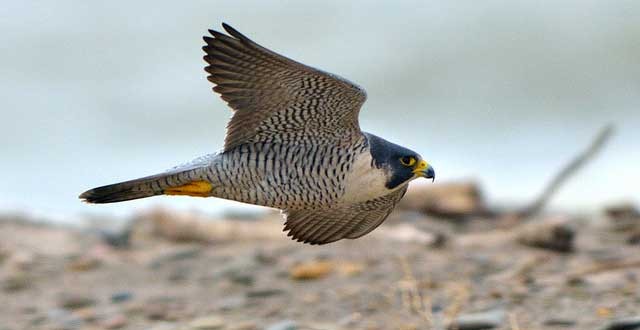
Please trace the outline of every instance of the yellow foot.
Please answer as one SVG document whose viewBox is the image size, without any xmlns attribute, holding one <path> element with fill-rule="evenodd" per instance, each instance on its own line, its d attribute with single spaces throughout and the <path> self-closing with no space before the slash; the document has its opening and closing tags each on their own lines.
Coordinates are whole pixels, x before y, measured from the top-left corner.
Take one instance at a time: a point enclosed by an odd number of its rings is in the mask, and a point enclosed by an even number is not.
<svg viewBox="0 0 640 330">
<path fill-rule="evenodd" d="M 212 190 L 212 186 L 209 182 L 205 181 L 194 181 L 181 186 L 168 188 L 164 190 L 164 195 L 184 195 L 200 197 L 209 197 Z"/>
</svg>

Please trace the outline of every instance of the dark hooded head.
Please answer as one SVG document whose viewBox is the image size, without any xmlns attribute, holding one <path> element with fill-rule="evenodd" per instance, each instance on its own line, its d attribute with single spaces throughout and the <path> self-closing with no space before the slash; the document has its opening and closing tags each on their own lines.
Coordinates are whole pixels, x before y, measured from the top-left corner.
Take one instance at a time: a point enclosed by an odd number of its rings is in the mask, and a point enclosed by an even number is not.
<svg viewBox="0 0 640 330">
<path fill-rule="evenodd" d="M 365 133 L 369 144 L 370 150 L 373 160 L 372 166 L 386 170 L 388 177 L 385 186 L 389 189 L 394 189 L 403 184 L 407 183 L 411 180 L 420 177 L 435 179 L 435 173 L 433 167 L 426 162 L 419 154 L 413 151 L 385 140 L 372 134 Z"/>
</svg>

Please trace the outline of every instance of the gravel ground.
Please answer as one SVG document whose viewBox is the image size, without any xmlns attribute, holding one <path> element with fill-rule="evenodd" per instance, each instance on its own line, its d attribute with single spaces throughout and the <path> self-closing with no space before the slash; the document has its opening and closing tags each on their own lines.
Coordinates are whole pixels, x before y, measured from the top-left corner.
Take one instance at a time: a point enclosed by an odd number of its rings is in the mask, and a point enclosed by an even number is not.
<svg viewBox="0 0 640 330">
<path fill-rule="evenodd" d="M 6 219 L 0 222 L 0 329 L 266 329 L 270 330 L 311 329 L 640 329 L 640 247 L 628 242 L 633 229 L 612 228 L 605 219 L 576 218 L 559 216 L 536 219 L 527 224 L 515 224 L 495 219 L 475 219 L 454 223 L 406 212 L 396 212 L 389 221 L 369 235 L 357 240 L 347 240 L 323 246 L 310 246 L 290 241 L 280 230 L 281 222 L 274 216 L 255 221 L 209 221 L 165 212 L 146 214 L 132 223 L 131 236 L 99 236 L 95 230 L 62 228 Z M 195 233 L 183 230 L 195 224 Z M 563 239 L 568 245 L 554 244 Z"/>
</svg>

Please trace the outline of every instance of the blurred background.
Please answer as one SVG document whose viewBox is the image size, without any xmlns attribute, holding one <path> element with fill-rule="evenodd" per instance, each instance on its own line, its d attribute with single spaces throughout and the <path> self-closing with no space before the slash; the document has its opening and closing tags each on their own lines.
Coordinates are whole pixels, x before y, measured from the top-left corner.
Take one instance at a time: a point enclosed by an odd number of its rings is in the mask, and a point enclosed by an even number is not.
<svg viewBox="0 0 640 330">
<path fill-rule="evenodd" d="M 621 200 L 639 201 L 640 81 L 640 3 L 636 1 L 605 2 L 576 0 L 559 3 L 531 1 L 491 1 L 458 3 L 442 1 L 396 1 L 384 3 L 329 1 L 306 3 L 290 1 L 87 2 L 83 1 L 7 1 L 0 10 L 0 64 L 0 108 L 2 112 L 0 148 L 0 211 L 29 211 L 57 221 L 72 222 L 85 215 L 125 215 L 156 205 L 213 212 L 250 207 L 215 199 L 157 198 L 112 205 L 87 205 L 78 201 L 77 194 L 92 187 L 152 174 L 222 148 L 226 122 L 232 114 L 205 78 L 201 36 L 227 22 L 257 42 L 291 58 L 345 77 L 366 88 L 369 97 L 360 116 L 363 129 L 419 151 L 435 167 L 440 183 L 469 178 L 481 183 L 492 205 L 517 205 L 531 199 L 560 167 L 588 143 L 594 134 L 606 123 L 615 123 L 618 129 L 609 146 L 555 197 L 549 207 L 591 213 L 604 203 Z"/>
<path fill-rule="evenodd" d="M 347 1 L 23 1 L 5 1 L 0 8 L 0 289 L 0 330 L 29 329 L 275 330 L 564 329 L 640 329 L 640 192 L 640 1 L 631 1 Z M 161 197 L 107 205 L 82 204 L 76 196 L 89 188 L 154 174 L 222 148 L 230 108 L 212 91 L 203 68 L 202 38 L 209 28 L 220 29 L 224 21 L 262 45 L 294 59 L 350 79 L 369 91 L 360 119 L 361 128 L 417 151 L 436 168 L 436 184 L 418 179 L 386 222 L 367 236 L 320 246 L 303 245 L 284 237 L 281 215 L 265 209 L 211 198 Z M 617 129 L 604 147 L 565 183 L 545 208 L 527 208 L 559 170 L 588 147 L 601 128 L 611 123 Z"/>
</svg>

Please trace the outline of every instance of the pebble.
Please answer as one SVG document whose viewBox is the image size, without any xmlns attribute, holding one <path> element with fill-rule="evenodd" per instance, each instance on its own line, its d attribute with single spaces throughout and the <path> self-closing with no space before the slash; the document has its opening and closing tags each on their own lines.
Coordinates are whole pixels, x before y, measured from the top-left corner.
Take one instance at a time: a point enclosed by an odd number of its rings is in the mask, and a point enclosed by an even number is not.
<svg viewBox="0 0 640 330">
<path fill-rule="evenodd" d="M 121 291 L 123 292 L 118 292 L 111 295 L 110 299 L 112 303 L 120 303 L 128 301 L 132 299 L 134 295 L 130 292 L 126 291 Z"/>
<path fill-rule="evenodd" d="M 101 230 L 99 233 L 100 238 L 107 244 L 112 247 L 124 249 L 125 248 L 129 248 L 131 244 L 131 235 L 132 231 L 130 227 L 128 227 L 120 231 L 113 231 Z"/>
<path fill-rule="evenodd" d="M 552 318 L 547 320 L 543 323 L 547 326 L 560 327 L 574 327 L 576 323 L 576 321 L 575 320 L 559 318 Z"/>
<path fill-rule="evenodd" d="M 262 265 L 273 265 L 277 263 L 278 259 L 273 253 L 268 253 L 265 251 L 261 250 L 257 250 L 256 252 L 255 250 L 253 257 L 256 262 Z"/>
<path fill-rule="evenodd" d="M 175 283 L 182 282 L 187 280 L 190 274 L 190 269 L 180 266 L 181 267 L 176 267 L 170 271 L 168 276 L 168 280 Z"/>
<path fill-rule="evenodd" d="M 406 194 L 397 207 L 402 209 L 420 212 L 427 214 L 431 214 L 454 219 L 464 219 L 469 216 L 485 214 L 487 209 L 481 188 L 475 181 L 462 182 L 442 183 L 434 185 L 417 185 L 408 190 Z"/>
<path fill-rule="evenodd" d="M 64 308 L 69 309 L 77 309 L 86 307 L 94 305 L 96 303 L 94 299 L 87 295 L 76 293 L 70 293 L 66 292 L 59 295 L 58 300 L 58 305 Z"/>
<path fill-rule="evenodd" d="M 4 248 L 1 245 L 0 247 L 0 264 L 1 264 L 10 257 L 11 254 L 8 249 Z"/>
<path fill-rule="evenodd" d="M 67 268 L 72 271 L 79 272 L 83 272 L 93 270 L 97 268 L 101 265 L 101 261 L 97 258 L 89 255 L 85 255 L 76 258 L 72 260 L 68 263 Z"/>
<path fill-rule="evenodd" d="M 279 289 L 274 288 L 274 289 L 252 290 L 247 292 L 246 295 L 247 298 L 265 298 L 280 295 L 286 293 L 286 291 Z"/>
<path fill-rule="evenodd" d="M 332 272 L 334 267 L 333 262 L 324 260 L 322 261 L 316 261 L 299 264 L 294 266 L 290 269 L 289 274 L 292 279 L 299 280 L 308 280 L 322 278 L 326 276 Z"/>
<path fill-rule="evenodd" d="M 185 304 L 180 302 L 174 298 L 169 296 L 164 297 L 155 297 L 151 299 L 145 304 L 143 308 L 143 312 L 146 317 L 151 320 L 164 320 L 173 321 L 181 318 L 185 316 L 184 313 Z"/>
<path fill-rule="evenodd" d="M 9 263 L 10 268 L 15 269 L 19 271 L 29 271 L 35 265 L 36 257 L 34 253 L 23 251 L 15 251 L 7 261 L 8 265 Z"/>
<path fill-rule="evenodd" d="M 296 322 L 289 320 L 285 320 L 271 325 L 266 328 L 265 330 L 298 330 L 299 328 Z"/>
<path fill-rule="evenodd" d="M 189 329 L 198 330 L 216 330 L 225 328 L 226 324 L 222 318 L 218 316 L 209 316 L 205 317 L 197 318 L 189 323 Z"/>
<path fill-rule="evenodd" d="M 165 254 L 163 254 L 153 259 L 149 264 L 149 268 L 156 269 L 161 267 L 166 264 L 171 263 L 182 260 L 191 259 L 195 258 L 200 255 L 201 251 L 201 247 L 187 247 L 189 248 L 178 249 Z"/>
<path fill-rule="evenodd" d="M 224 311 L 228 311 L 245 307 L 247 303 L 247 299 L 243 296 L 232 296 L 221 299 L 218 303 L 217 306 L 218 310 Z"/>
<path fill-rule="evenodd" d="M 254 284 L 255 280 L 255 275 L 258 269 L 258 265 L 254 258 L 248 257 L 244 256 L 246 257 L 240 258 L 221 268 L 218 272 L 218 274 L 229 279 L 233 283 L 241 285 L 250 286 Z"/>
<path fill-rule="evenodd" d="M 169 306 L 167 304 L 161 303 L 149 303 L 151 304 L 146 304 L 144 307 L 144 313 L 147 318 L 151 320 L 161 320 L 166 319 L 169 310 Z"/>
<path fill-rule="evenodd" d="M 523 225 L 519 230 L 517 234 L 517 238 L 520 243 L 529 246 L 560 252 L 571 252 L 574 248 L 575 229 L 570 225 L 566 219 L 561 218 L 559 219 L 554 218 L 550 219 L 546 219 L 541 222 L 533 222 Z"/>
<path fill-rule="evenodd" d="M 248 322 L 243 322 L 232 325 L 230 325 L 228 329 L 231 330 L 255 330 L 259 329 L 258 325 L 256 323 L 247 321 Z"/>
<path fill-rule="evenodd" d="M 254 284 L 255 280 L 253 274 L 252 274 L 240 272 L 239 273 L 235 273 L 231 274 L 228 276 L 233 283 L 242 285 L 246 286 L 250 286 Z"/>
<path fill-rule="evenodd" d="M 449 325 L 448 329 L 467 330 L 476 330 L 491 329 L 499 327 L 504 322 L 505 316 L 505 311 L 500 309 L 498 310 L 492 310 L 484 312 L 465 314 L 458 316 L 454 322 Z"/>
<path fill-rule="evenodd" d="M 97 313 L 95 309 L 91 307 L 84 307 L 86 308 L 82 308 L 75 310 L 74 310 L 73 314 L 77 316 L 83 320 L 87 322 L 91 322 L 95 321 L 98 317 Z"/>
<path fill-rule="evenodd" d="M 85 324 L 82 319 L 75 315 L 63 309 L 52 309 L 47 312 L 47 318 L 51 324 L 51 328 L 55 329 L 66 330 L 71 330 L 82 329 Z"/>
<path fill-rule="evenodd" d="M 631 330 L 640 329 L 640 316 L 635 316 L 637 317 L 624 318 L 613 320 L 607 325 L 601 329 L 606 330 Z"/>
<path fill-rule="evenodd" d="M 436 239 L 435 235 L 421 230 L 417 228 L 411 224 L 398 224 L 400 225 L 391 226 L 384 231 L 385 235 L 390 239 L 394 241 L 408 243 L 413 243 L 427 245 L 432 245 Z"/>
<path fill-rule="evenodd" d="M 21 271 L 15 271 L 9 274 L 8 274 L 6 278 L 2 281 L 1 285 L 3 290 L 7 292 L 12 292 L 19 291 L 25 289 L 29 287 L 31 282 L 28 276 L 25 272 Z"/>
<path fill-rule="evenodd" d="M 128 320 L 127 317 L 122 314 L 116 314 L 106 319 L 102 322 L 102 326 L 106 329 L 118 329 L 122 328 L 128 324 Z"/>
<path fill-rule="evenodd" d="M 172 322 L 159 322 L 157 323 L 156 323 L 150 328 L 147 330 L 174 330 L 178 329 L 178 325 Z"/>
</svg>

